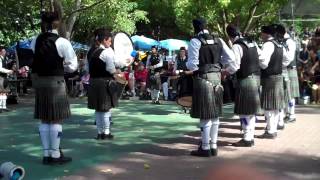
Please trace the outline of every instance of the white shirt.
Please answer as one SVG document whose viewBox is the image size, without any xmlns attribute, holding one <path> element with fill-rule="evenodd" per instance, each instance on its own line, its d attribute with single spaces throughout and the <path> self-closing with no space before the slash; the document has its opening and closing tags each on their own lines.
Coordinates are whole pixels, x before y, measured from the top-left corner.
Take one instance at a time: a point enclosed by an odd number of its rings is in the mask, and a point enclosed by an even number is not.
<svg viewBox="0 0 320 180">
<path fill-rule="evenodd" d="M 65 39 L 66 38 L 59 37 L 55 42 L 55 43 L 57 50 L 58 53 L 61 58 L 64 58 L 64 71 L 70 73 L 77 71 L 78 65 L 77 57 L 73 48 L 69 40 Z M 37 37 L 35 37 L 32 41 L 30 45 L 33 52 L 35 53 L 35 48 Z M 50 33 L 58 34 L 57 30 L 52 30 L 52 32 Z"/>
<path fill-rule="evenodd" d="M 296 51 L 296 42 L 292 39 L 287 37 L 290 35 L 284 37 L 289 39 L 286 40 L 286 43 L 288 47 L 288 56 L 287 56 L 290 62 L 292 62 L 294 60 Z"/>
<path fill-rule="evenodd" d="M 114 74 L 116 71 L 115 65 L 116 66 L 114 55 L 115 57 L 113 49 L 110 47 L 106 48 L 105 46 L 101 45 L 100 44 L 100 48 L 103 48 L 104 49 L 101 53 L 99 57 L 102 61 L 106 63 L 106 68 L 105 66 L 106 71 L 107 71 L 112 74 Z"/>
<path fill-rule="evenodd" d="M 159 55 L 159 60 L 161 61 L 157 64 L 153 66 L 154 69 L 159 68 L 163 66 L 163 56 Z M 150 69 L 151 65 L 152 66 L 150 61 L 151 57 L 151 55 L 149 55 L 147 59 L 146 65 L 147 69 Z"/>
<path fill-rule="evenodd" d="M 272 55 L 274 51 L 275 47 L 273 43 L 269 41 L 268 41 L 263 44 L 261 51 L 257 51 L 259 52 L 259 64 L 262 69 L 266 69 L 268 66 Z M 283 68 L 288 66 L 289 65 L 291 61 L 289 61 L 288 54 L 288 53 L 284 46 L 283 49 L 283 53 L 282 64 Z M 269 40 L 272 40 L 274 38 L 269 38 Z"/>
<path fill-rule="evenodd" d="M 3 68 L 3 63 L 2 65 L 4 58 L 5 57 L 0 56 L 0 71 L 1 73 L 5 73 L 6 74 L 10 72 L 11 71 L 5 68 Z"/>
<path fill-rule="evenodd" d="M 195 71 L 199 69 L 198 64 L 199 66 L 199 51 L 201 47 L 201 43 L 199 39 L 195 38 L 192 38 L 188 47 L 188 60 L 186 64 L 187 68 L 192 71 Z M 235 57 L 233 52 L 226 44 L 221 38 L 219 38 L 221 42 L 223 47 L 222 48 L 221 60 L 220 63 L 227 66 L 226 70 L 230 73 L 232 74 L 236 72 L 238 68 L 235 62 Z M 204 31 L 199 33 L 198 35 L 204 33 L 209 33 L 208 30 L 204 30 Z"/>
</svg>

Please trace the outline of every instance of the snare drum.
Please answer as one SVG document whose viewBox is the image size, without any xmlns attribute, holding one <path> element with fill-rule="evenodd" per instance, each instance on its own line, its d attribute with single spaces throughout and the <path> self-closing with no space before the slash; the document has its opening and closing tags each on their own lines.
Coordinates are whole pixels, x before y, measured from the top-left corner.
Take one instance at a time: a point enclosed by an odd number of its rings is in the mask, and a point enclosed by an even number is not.
<svg viewBox="0 0 320 180">
<path fill-rule="evenodd" d="M 188 75 L 184 76 L 181 76 L 178 81 L 177 86 L 177 99 L 176 101 L 178 105 L 185 107 L 190 107 L 191 109 L 192 103 L 193 85 L 193 80 L 192 75 Z"/>
</svg>

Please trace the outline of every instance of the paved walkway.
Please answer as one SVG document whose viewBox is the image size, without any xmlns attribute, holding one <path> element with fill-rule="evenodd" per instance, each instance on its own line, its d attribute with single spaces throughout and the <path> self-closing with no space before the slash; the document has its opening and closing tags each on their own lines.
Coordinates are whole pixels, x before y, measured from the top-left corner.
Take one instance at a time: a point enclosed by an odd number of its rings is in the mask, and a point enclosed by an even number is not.
<svg viewBox="0 0 320 180">
<path fill-rule="evenodd" d="M 112 142 L 97 142 L 91 138 L 95 135 L 92 119 L 93 112 L 85 109 L 85 100 L 74 100 L 72 104 L 74 117 L 65 126 L 65 135 L 64 143 L 66 150 L 66 154 L 73 154 L 74 161 L 70 164 L 57 167 L 45 167 L 40 164 L 41 148 L 39 140 L 36 134 L 36 126 L 32 117 L 32 107 L 24 107 L 25 103 L 33 104 L 31 100 L 27 100 L 16 110 L 6 115 L 0 114 L 1 137 L 0 160 L 11 160 L 24 166 L 27 171 L 26 179 L 61 179 L 80 180 L 84 179 L 141 180 L 177 180 L 220 179 L 226 179 L 230 176 L 235 179 L 263 179 L 264 175 L 266 179 L 320 179 L 320 106 L 306 106 L 297 108 L 297 122 L 286 125 L 285 130 L 280 132 L 277 140 L 266 140 L 256 139 L 254 148 L 234 148 L 230 144 L 237 141 L 241 138 L 238 120 L 232 118 L 232 106 L 225 106 L 225 117 L 222 122 L 219 134 L 219 157 L 203 158 L 189 156 L 189 151 L 195 149 L 199 140 L 199 133 L 196 127 L 197 122 L 186 115 L 179 113 L 179 108 L 173 104 L 155 106 L 139 101 L 132 102 L 126 101 L 122 102 L 120 108 L 114 111 L 115 121 L 114 130 L 116 137 Z M 256 129 L 256 135 L 262 134 L 265 126 L 263 117 L 259 117 Z M 20 121 L 11 125 L 7 122 Z M 19 138 L 24 142 L 19 144 Z M 32 136 L 26 133 L 33 132 Z"/>
</svg>

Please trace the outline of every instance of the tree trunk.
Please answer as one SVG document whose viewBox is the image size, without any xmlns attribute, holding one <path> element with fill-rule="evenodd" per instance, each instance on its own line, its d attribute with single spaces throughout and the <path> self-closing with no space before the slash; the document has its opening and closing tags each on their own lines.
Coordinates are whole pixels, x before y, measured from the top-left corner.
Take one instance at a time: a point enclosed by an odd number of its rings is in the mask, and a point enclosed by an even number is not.
<svg viewBox="0 0 320 180">
<path fill-rule="evenodd" d="M 247 21 L 243 31 L 243 33 L 247 33 L 253 20 L 254 16 L 255 13 L 257 8 L 260 4 L 262 1 L 263 0 L 257 0 L 255 4 L 253 4 L 253 5 L 250 9 Z"/>
<path fill-rule="evenodd" d="M 71 36 L 73 29 L 75 23 L 79 14 L 79 12 L 75 12 L 77 13 L 72 13 L 68 18 L 67 16 L 65 20 L 66 22 L 66 38 L 69 39 L 71 38 Z M 76 0 L 75 4 L 73 9 L 76 10 L 80 9 L 81 5 L 81 0 Z"/>
<path fill-rule="evenodd" d="M 60 0 L 54 0 L 53 7 L 54 5 L 54 11 L 58 13 L 59 18 L 61 22 L 61 23 L 60 27 L 58 31 L 59 31 L 59 35 L 62 37 L 66 38 L 66 25 L 64 20 L 63 17 L 64 12 L 62 4 Z"/>
<path fill-rule="evenodd" d="M 231 48 L 232 46 L 232 44 L 228 35 L 227 34 L 226 27 L 227 29 L 228 21 L 227 16 L 227 12 L 225 8 L 224 7 L 221 13 L 222 13 L 222 26 L 223 38 Z"/>
</svg>

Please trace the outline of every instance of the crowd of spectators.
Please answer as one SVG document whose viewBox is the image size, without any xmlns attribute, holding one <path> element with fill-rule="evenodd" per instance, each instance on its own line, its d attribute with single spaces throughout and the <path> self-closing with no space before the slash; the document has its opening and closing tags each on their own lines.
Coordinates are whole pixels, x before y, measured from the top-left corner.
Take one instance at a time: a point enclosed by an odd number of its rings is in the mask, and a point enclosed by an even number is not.
<svg viewBox="0 0 320 180">
<path fill-rule="evenodd" d="M 320 56 L 320 26 L 313 32 L 311 32 L 306 28 L 302 35 L 302 40 L 298 41 L 301 48 L 299 53 L 297 57 L 298 62 L 297 64 L 299 79 L 301 98 L 310 97 L 311 103 L 314 104 L 320 104 L 320 68 L 319 64 Z"/>
</svg>

